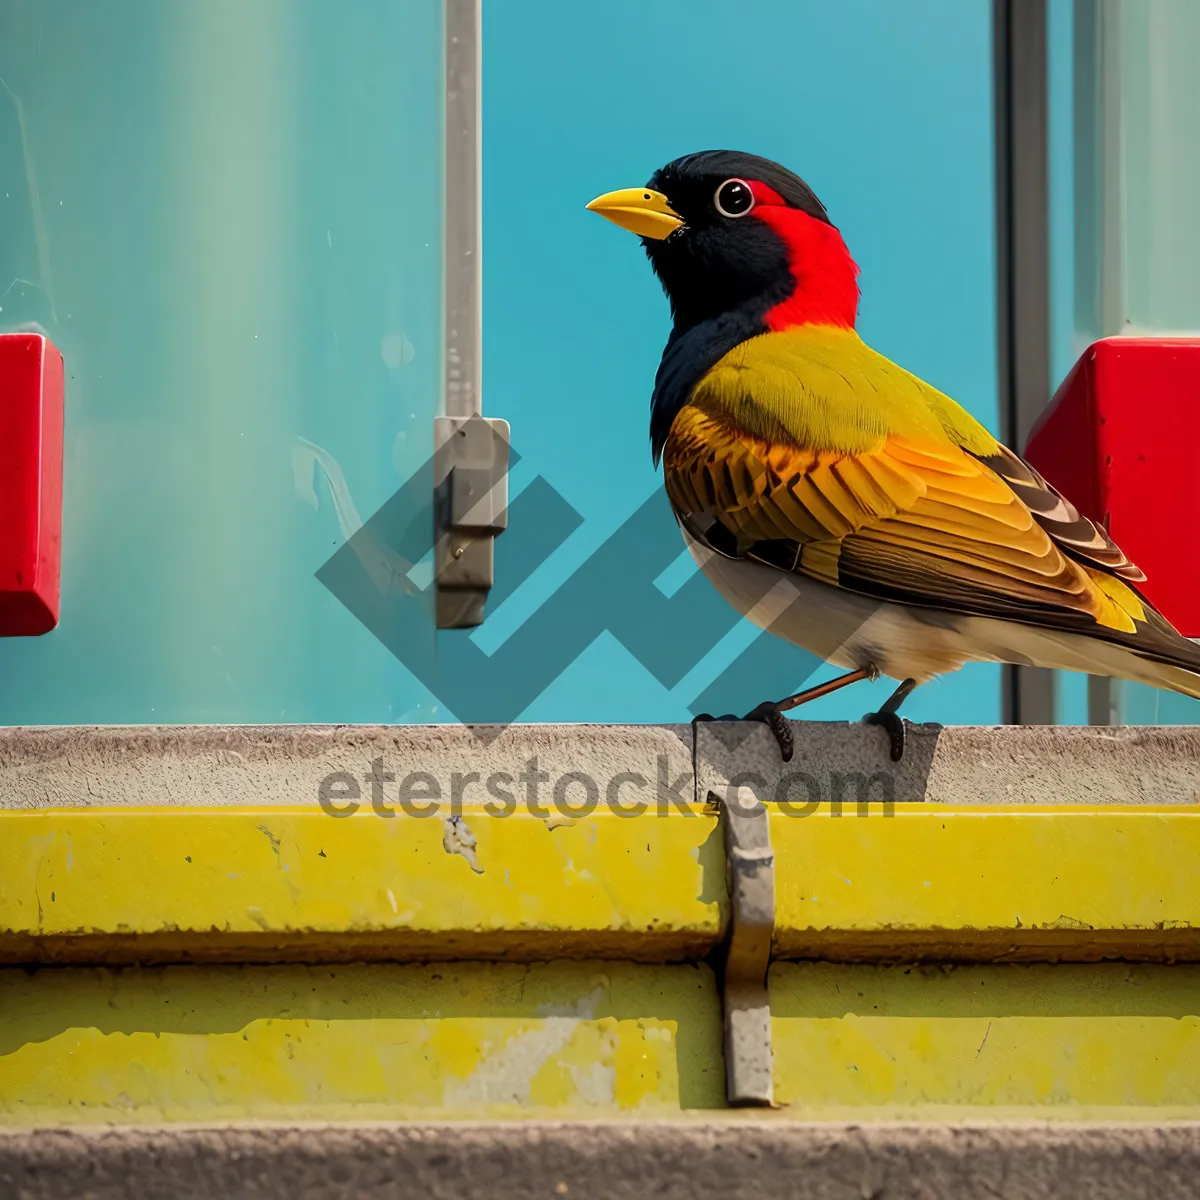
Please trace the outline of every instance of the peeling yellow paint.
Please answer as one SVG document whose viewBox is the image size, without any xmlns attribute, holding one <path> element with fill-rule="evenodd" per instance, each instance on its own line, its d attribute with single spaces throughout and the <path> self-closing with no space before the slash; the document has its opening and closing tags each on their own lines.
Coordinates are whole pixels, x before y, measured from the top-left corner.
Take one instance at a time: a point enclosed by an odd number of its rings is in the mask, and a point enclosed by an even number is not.
<svg viewBox="0 0 1200 1200">
<path fill-rule="evenodd" d="M 674 1114 L 723 1104 L 720 1004 L 713 975 L 706 967 L 564 963 L 531 965 L 504 964 L 229 967 L 208 965 L 163 968 L 0 970 L 0 1123 L 345 1118 Z"/>
<path fill-rule="evenodd" d="M 0 812 L 0 961 L 116 961 L 149 955 L 190 958 L 546 958 L 597 955 L 655 960 L 703 957 L 721 937 L 725 871 L 712 815 L 626 819 L 601 811 L 547 835 L 543 821 L 522 812 L 503 818 L 472 811 L 469 824 L 408 817 L 380 819 L 368 809 L 344 819 L 301 810 L 93 810 Z"/>
<path fill-rule="evenodd" d="M 540 818 L 476 813 L 463 823 L 283 810 L 97 810 L 0 813 L 0 959 L 43 961 L 154 955 L 325 961 L 333 965 L 106 967 L 0 971 L 0 1122 L 536 1117 L 675 1117 L 723 1105 L 722 1031 L 716 982 L 706 965 L 638 965 L 625 959 L 698 962 L 721 941 L 726 904 L 723 855 L 714 815 L 626 820 L 602 812 L 549 829 Z M 958 1119 L 963 1117 L 1200 1118 L 1200 967 L 1115 964 L 884 966 L 852 961 L 952 951 L 960 957 L 1200 957 L 1200 809 L 990 809 L 897 805 L 893 817 L 873 805 L 865 816 L 823 810 L 802 821 L 771 810 L 776 872 L 776 953 L 830 960 L 774 963 L 770 976 L 778 1119 Z M 559 960 L 531 965 L 449 961 L 471 957 Z M 435 967 L 336 960 L 405 958 L 441 961 Z"/>
</svg>

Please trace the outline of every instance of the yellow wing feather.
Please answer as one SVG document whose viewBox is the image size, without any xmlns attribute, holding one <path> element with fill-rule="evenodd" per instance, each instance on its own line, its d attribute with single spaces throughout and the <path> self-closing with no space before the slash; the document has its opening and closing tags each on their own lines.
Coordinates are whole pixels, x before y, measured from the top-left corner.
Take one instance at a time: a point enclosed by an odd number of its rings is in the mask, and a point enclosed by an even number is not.
<svg viewBox="0 0 1200 1200">
<path fill-rule="evenodd" d="M 753 339 L 726 355 L 698 384 L 673 424 L 663 457 L 667 492 L 681 515 L 704 514 L 726 532 L 732 552 L 881 598 L 1085 631 L 1089 627 L 1128 635 L 1150 620 L 1158 631 L 1171 628 L 1113 573 L 1140 576 L 1103 532 L 1080 517 L 1034 473 L 1019 478 L 1022 463 L 958 405 L 870 350 L 850 331 L 807 328 Z M 1056 541 L 1054 522 L 1075 535 Z M 1022 498 L 1021 487 L 1043 508 L 1041 513 Z"/>
</svg>

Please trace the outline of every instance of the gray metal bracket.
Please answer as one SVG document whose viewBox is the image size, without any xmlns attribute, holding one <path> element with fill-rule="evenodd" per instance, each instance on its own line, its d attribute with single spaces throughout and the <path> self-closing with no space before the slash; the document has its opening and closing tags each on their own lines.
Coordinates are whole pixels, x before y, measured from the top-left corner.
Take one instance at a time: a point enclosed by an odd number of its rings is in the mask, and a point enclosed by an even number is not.
<svg viewBox="0 0 1200 1200">
<path fill-rule="evenodd" d="M 494 538 L 506 529 L 508 500 L 509 425 L 501 419 L 469 416 L 435 418 L 435 528 L 434 574 L 437 592 L 437 628 L 468 628 L 482 624 L 487 596 L 494 583 Z"/>
<path fill-rule="evenodd" d="M 719 805 L 724 829 L 730 914 L 722 978 L 727 1101 L 733 1106 L 773 1107 L 771 1018 L 767 982 L 774 928 L 775 898 L 774 861 L 767 810 L 749 787 L 728 788 L 724 800 L 710 791 L 709 800 Z"/>
</svg>

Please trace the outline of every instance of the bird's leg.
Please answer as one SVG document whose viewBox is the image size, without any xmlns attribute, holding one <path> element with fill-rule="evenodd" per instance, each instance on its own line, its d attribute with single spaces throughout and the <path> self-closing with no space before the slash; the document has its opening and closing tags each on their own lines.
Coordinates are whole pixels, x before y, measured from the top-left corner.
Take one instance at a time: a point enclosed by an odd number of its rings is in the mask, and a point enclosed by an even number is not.
<svg viewBox="0 0 1200 1200">
<path fill-rule="evenodd" d="M 794 751 L 794 738 L 788 722 L 783 716 L 784 712 L 831 693 L 845 686 L 866 679 L 875 680 L 878 676 L 878 670 L 872 666 L 855 670 L 777 701 L 764 701 L 740 719 L 760 721 L 768 726 L 779 745 L 783 762 L 791 761 Z M 716 719 L 707 714 L 699 714 L 692 722 L 719 720 L 739 720 L 735 715 L 727 714 Z"/>
<path fill-rule="evenodd" d="M 888 734 L 890 741 L 890 754 L 893 761 L 900 761 L 904 755 L 906 735 L 904 721 L 898 714 L 898 709 L 917 685 L 914 679 L 906 678 L 895 690 L 878 711 L 863 716 L 863 724 L 882 726 Z"/>
</svg>

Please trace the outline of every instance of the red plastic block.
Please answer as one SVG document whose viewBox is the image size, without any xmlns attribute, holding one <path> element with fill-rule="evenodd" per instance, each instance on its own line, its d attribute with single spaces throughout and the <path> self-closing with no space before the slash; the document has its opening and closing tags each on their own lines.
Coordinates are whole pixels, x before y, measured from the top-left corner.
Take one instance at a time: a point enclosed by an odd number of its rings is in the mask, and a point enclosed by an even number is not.
<svg viewBox="0 0 1200 1200">
<path fill-rule="evenodd" d="M 1200 637 L 1200 339 L 1116 337 L 1095 342 L 1077 362 L 1030 435 L 1026 458 L 1091 520 L 1104 523 L 1118 545 L 1148 576 L 1139 588 L 1185 636 Z"/>
<path fill-rule="evenodd" d="M 23 333 L 0 335 L 0 636 L 38 636 L 56 627 L 59 613 L 63 459 L 63 357 L 44 336 Z"/>
</svg>

